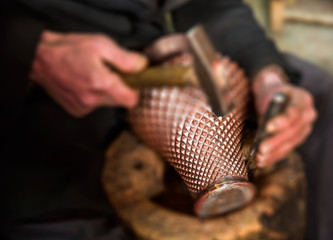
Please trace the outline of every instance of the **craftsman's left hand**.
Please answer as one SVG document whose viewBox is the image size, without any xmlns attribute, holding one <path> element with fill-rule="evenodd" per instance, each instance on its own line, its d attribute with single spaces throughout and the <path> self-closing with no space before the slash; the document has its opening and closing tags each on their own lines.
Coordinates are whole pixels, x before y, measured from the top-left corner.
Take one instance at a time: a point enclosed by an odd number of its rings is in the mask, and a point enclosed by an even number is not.
<svg viewBox="0 0 333 240">
<path fill-rule="evenodd" d="M 316 118 L 317 114 L 314 106 L 313 99 L 310 93 L 304 89 L 283 82 L 281 77 L 273 72 L 271 73 L 265 74 L 260 78 L 255 80 L 252 87 L 254 93 L 256 109 L 259 116 L 259 122 L 265 113 L 272 98 L 276 93 L 281 92 L 286 93 L 289 97 L 289 103 L 284 113 L 275 117 L 268 122 L 266 126 L 266 132 L 270 134 L 260 145 L 257 157 L 257 166 L 262 167 L 269 166 L 282 159 L 293 149 L 303 143 L 312 130 L 312 126 Z"/>
</svg>

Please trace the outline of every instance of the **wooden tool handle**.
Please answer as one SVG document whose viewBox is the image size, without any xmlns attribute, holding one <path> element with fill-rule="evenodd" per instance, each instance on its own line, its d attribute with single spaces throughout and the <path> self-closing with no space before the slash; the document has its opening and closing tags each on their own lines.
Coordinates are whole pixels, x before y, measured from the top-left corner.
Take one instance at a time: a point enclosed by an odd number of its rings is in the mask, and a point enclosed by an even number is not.
<svg viewBox="0 0 333 240">
<path fill-rule="evenodd" d="M 198 86 L 198 82 L 197 82 L 195 74 L 192 67 L 172 66 L 157 66 L 155 67 L 150 67 L 146 69 L 139 73 L 133 74 L 127 74 L 117 71 L 116 71 L 121 77 L 125 83 L 134 88 L 152 87 L 171 86 Z"/>
</svg>

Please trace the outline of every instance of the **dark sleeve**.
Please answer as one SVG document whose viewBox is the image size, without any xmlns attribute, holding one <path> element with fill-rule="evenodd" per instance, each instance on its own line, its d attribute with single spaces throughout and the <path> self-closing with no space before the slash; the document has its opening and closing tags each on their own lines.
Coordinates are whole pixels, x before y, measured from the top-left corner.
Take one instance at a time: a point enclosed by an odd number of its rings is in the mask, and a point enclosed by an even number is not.
<svg viewBox="0 0 333 240">
<path fill-rule="evenodd" d="M 218 51 L 236 61 L 246 72 L 249 77 L 253 77 L 259 70 L 266 66 L 273 64 L 281 66 L 289 76 L 292 82 L 297 80 L 297 74 L 286 62 L 282 54 L 279 53 L 271 40 L 267 38 L 264 32 L 257 23 L 254 18 L 251 9 L 241 0 L 194 0 L 176 10 L 173 14 L 175 27 L 177 31 L 185 31 L 197 23 L 202 23 Z"/>
<path fill-rule="evenodd" d="M 3 106 L 8 106 L 22 101 L 26 95 L 29 84 L 29 80 L 28 76 L 30 71 L 31 65 L 36 47 L 42 30 L 43 30 L 43 23 L 30 14 L 29 12 L 14 1 L 4 1 L 8 3 L 2 3 L 0 17 L 0 28 L 2 32 L 1 36 L 0 53 L 0 66 L 1 80 L 0 101 Z"/>
</svg>

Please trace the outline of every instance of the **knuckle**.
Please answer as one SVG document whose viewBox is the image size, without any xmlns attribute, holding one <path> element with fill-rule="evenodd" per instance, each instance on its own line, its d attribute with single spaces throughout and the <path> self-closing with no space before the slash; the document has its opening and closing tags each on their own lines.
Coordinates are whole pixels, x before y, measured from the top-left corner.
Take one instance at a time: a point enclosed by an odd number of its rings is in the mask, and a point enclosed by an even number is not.
<svg viewBox="0 0 333 240">
<path fill-rule="evenodd" d="M 103 45 L 109 41 L 108 37 L 106 35 L 102 34 L 96 34 L 93 38 L 93 40 L 95 43 Z"/>
<path fill-rule="evenodd" d="M 121 68 L 123 70 L 126 72 L 129 72 L 134 69 L 133 68 L 138 62 L 139 59 L 138 58 L 139 56 L 135 53 L 133 53 L 123 49 L 118 49 L 118 51 L 116 53 L 117 59 L 114 59 Z"/>
<path fill-rule="evenodd" d="M 96 43 L 96 42 L 90 40 L 86 41 L 84 44 L 83 42 L 83 47 L 88 54 L 94 54 L 99 52 L 100 51 L 100 47 L 99 44 Z"/>
<path fill-rule="evenodd" d="M 310 124 L 312 124 L 317 118 L 317 113 L 315 109 L 311 108 L 309 109 L 306 111 L 305 111 L 303 115 L 304 115 L 305 121 L 306 122 Z"/>
<path fill-rule="evenodd" d="M 118 84 L 121 84 L 121 82 L 117 80 L 117 79 L 116 75 L 112 75 L 108 78 L 104 78 L 101 82 L 101 85 L 102 89 L 100 90 L 107 90 L 111 89 L 116 88 Z"/>
<path fill-rule="evenodd" d="M 107 76 L 105 74 L 103 75 L 99 73 L 92 73 L 92 75 L 90 79 L 90 88 L 93 90 L 101 92 L 106 92 L 108 89 L 113 88 L 115 87 L 117 80 L 116 82 L 115 76 L 111 74 Z"/>
<path fill-rule="evenodd" d="M 93 75 L 90 79 L 90 87 L 93 91 L 94 90 L 98 91 L 103 89 L 103 80 L 97 75 L 93 74 Z"/>
<path fill-rule="evenodd" d="M 289 117 L 285 115 L 279 115 L 281 116 L 277 116 L 274 120 L 273 118 L 273 123 L 277 128 L 278 129 L 282 129 L 286 127 L 288 124 L 289 126 L 290 121 Z"/>
<path fill-rule="evenodd" d="M 91 51 L 96 52 L 104 51 L 105 49 L 105 44 L 109 41 L 107 37 L 101 34 L 96 34 L 90 38 L 85 42 L 86 46 L 85 45 L 86 49 L 87 49 Z"/>
<path fill-rule="evenodd" d="M 313 106 L 314 102 L 313 97 L 310 92 L 309 92 L 305 90 L 303 90 L 304 102 L 307 106 Z"/>
<path fill-rule="evenodd" d="M 93 96 L 95 95 L 89 94 L 87 94 L 83 96 L 81 100 L 82 104 L 87 111 L 90 111 L 96 107 L 97 107 L 98 104 L 97 97 Z"/>
</svg>

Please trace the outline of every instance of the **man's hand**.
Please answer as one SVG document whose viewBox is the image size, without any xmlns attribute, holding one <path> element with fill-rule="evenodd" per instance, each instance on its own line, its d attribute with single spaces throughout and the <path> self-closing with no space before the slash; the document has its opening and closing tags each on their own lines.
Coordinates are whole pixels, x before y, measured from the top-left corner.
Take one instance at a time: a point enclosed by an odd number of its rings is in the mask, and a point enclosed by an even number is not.
<svg viewBox="0 0 333 240">
<path fill-rule="evenodd" d="M 305 89 L 299 88 L 283 82 L 281 76 L 273 72 L 269 72 L 256 79 L 253 85 L 253 90 L 255 97 L 255 103 L 259 118 L 263 117 L 273 96 L 278 92 L 285 92 L 290 98 L 289 103 L 284 113 L 270 120 L 266 126 L 266 131 L 272 136 L 267 138 L 261 143 L 257 156 L 257 166 L 262 167 L 271 165 L 279 160 L 283 159 L 292 149 L 303 143 L 312 130 L 312 126 L 317 116 L 314 106 L 312 96 Z"/>
<path fill-rule="evenodd" d="M 62 34 L 46 31 L 42 35 L 34 59 L 30 76 L 37 83 L 45 89 L 48 94 L 70 114 L 77 117 L 81 117 L 89 113 L 98 107 L 103 106 L 116 106 L 131 107 L 136 104 L 138 97 L 138 92 L 130 88 L 124 84 L 119 76 L 108 68 L 105 63 L 108 63 L 121 71 L 128 73 L 134 73 L 143 69 L 147 64 L 147 60 L 144 56 L 123 49 L 112 40 L 105 36 L 97 34 Z"/>
</svg>

